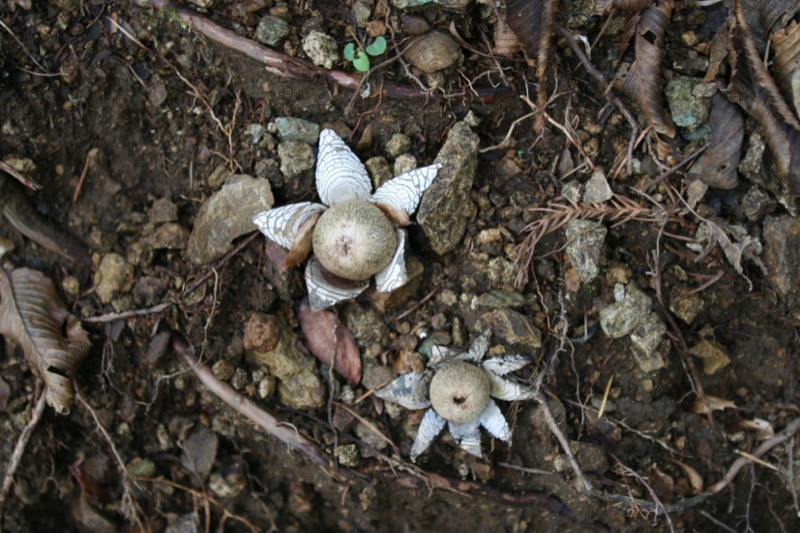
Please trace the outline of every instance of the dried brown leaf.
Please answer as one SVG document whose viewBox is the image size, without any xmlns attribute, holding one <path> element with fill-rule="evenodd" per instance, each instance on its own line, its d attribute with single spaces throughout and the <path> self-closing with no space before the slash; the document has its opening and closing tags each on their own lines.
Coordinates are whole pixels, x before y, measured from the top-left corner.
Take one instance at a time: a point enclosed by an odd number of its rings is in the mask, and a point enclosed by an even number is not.
<svg viewBox="0 0 800 533">
<path fill-rule="evenodd" d="M 745 18 L 741 0 L 734 0 L 734 14 L 731 32 L 733 75 L 727 91 L 730 100 L 738 104 L 758 121 L 764 132 L 779 175 L 787 180 L 791 194 L 800 195 L 800 123 L 781 95 L 776 84 L 764 65 L 754 38 Z"/>
<path fill-rule="evenodd" d="M 783 95 L 793 106 L 797 114 L 798 108 L 796 102 L 796 93 L 793 89 L 793 81 L 798 74 L 800 63 L 800 24 L 793 20 L 788 26 L 772 34 L 771 38 L 774 48 L 774 54 L 772 62 L 772 68 L 778 85 Z"/>
<path fill-rule="evenodd" d="M 679 461 L 674 462 L 680 467 L 684 474 L 688 479 L 692 489 L 692 494 L 699 494 L 703 492 L 704 484 L 702 476 L 692 467 Z"/>
<path fill-rule="evenodd" d="M 557 6 L 557 0 L 506 0 L 506 22 L 516 36 L 521 45 L 529 64 L 536 66 L 537 99 L 536 97 L 537 111 L 534 125 L 535 131 L 542 131 L 544 127 L 544 113 L 547 101 L 547 85 L 545 81 L 549 53 Z"/>
<path fill-rule="evenodd" d="M 341 323 L 336 314 L 330 311 L 312 311 L 307 299 L 304 299 L 299 306 L 298 317 L 308 350 L 324 364 L 330 367 L 332 359 L 335 361 L 334 368 L 337 372 L 346 377 L 351 385 L 356 386 L 361 381 L 361 360 L 360 353 L 353 336 L 349 329 Z"/>
<path fill-rule="evenodd" d="M 696 414 L 707 414 L 714 411 L 728 409 L 737 409 L 736 404 L 732 401 L 709 395 L 704 395 L 704 400 L 700 398 L 695 399 L 692 406 L 692 412 Z"/>
<path fill-rule="evenodd" d="M 36 369 L 45 382 L 48 404 L 61 414 L 68 413 L 73 401 L 74 387 L 72 379 L 90 346 L 88 336 L 76 317 L 68 312 L 59 298 L 51 281 L 38 271 L 22 268 L 7 272 L 0 267 L 0 334 L 7 336 L 22 347 L 31 366 Z"/>
<path fill-rule="evenodd" d="M 652 6 L 655 2 L 655 0 L 599 0 L 596 4 L 596 8 L 598 12 L 603 12 L 613 8 L 629 11 L 639 11 Z"/>
<path fill-rule="evenodd" d="M 757 418 L 751 420 L 745 420 L 740 423 L 742 427 L 748 430 L 754 431 L 756 439 L 761 440 L 766 440 L 773 437 L 775 433 L 774 429 L 771 423 L 763 419 Z"/>
<path fill-rule="evenodd" d="M 674 0 L 661 0 L 658 4 L 631 18 L 623 42 L 623 58 L 617 70 L 613 85 L 634 100 L 657 135 L 659 156 L 665 158 L 676 151 L 671 140 L 676 136 L 676 128 L 671 118 L 665 111 L 662 100 L 663 79 L 661 73 L 661 66 L 665 51 L 665 33 L 670 21 Z"/>
<path fill-rule="evenodd" d="M 494 42 L 495 45 L 492 51 L 496 54 L 501 56 L 510 57 L 521 50 L 522 46 L 514 33 L 508 25 L 506 21 L 506 15 L 500 12 L 495 25 Z"/>
<path fill-rule="evenodd" d="M 794 16 L 800 9 L 800 0 L 763 0 L 758 4 L 759 16 L 759 20 L 763 34 L 765 34 L 772 29 L 780 19 L 787 20 Z"/>
<path fill-rule="evenodd" d="M 9 385 L 0 377 L 0 413 L 4 411 L 6 407 L 8 399 L 11 393 Z"/>
<path fill-rule="evenodd" d="M 709 186 L 724 189 L 734 189 L 738 183 L 738 167 L 744 135 L 744 121 L 740 109 L 726 98 L 719 90 L 712 99 L 712 109 L 709 120 L 711 131 L 709 144 L 711 148 L 705 151 L 692 166 L 692 173 Z"/>
</svg>

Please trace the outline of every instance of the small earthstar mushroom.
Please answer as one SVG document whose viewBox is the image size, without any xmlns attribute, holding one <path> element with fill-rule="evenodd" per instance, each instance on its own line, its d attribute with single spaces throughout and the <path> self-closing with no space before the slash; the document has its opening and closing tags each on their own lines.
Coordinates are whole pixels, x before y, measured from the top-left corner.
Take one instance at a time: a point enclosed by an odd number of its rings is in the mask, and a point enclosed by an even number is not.
<svg viewBox="0 0 800 533">
<path fill-rule="evenodd" d="M 370 278 L 375 276 L 378 292 L 389 292 L 403 286 L 407 281 L 405 262 L 406 231 L 398 227 L 410 224 L 410 216 L 416 209 L 422 195 L 432 182 L 441 166 L 437 164 L 413 170 L 391 179 L 372 193 L 370 179 L 365 167 L 336 133 L 326 128 L 320 134 L 316 173 L 317 188 L 322 203 L 302 202 L 272 209 L 258 214 L 253 221 L 266 236 L 289 251 L 286 263 L 290 266 L 304 262 L 313 250 L 314 254 L 306 264 L 305 277 L 312 309 L 319 310 L 357 296 L 368 287 Z"/>
<path fill-rule="evenodd" d="M 489 344 L 491 329 L 487 328 L 470 346 L 466 352 L 436 346 L 424 372 L 404 374 L 376 392 L 378 397 L 414 410 L 426 409 L 410 454 L 412 462 L 428 449 L 447 423 L 451 434 L 465 451 L 476 456 L 482 456 L 480 429 L 482 425 L 494 437 L 510 444 L 512 433 L 507 422 L 494 400 L 516 401 L 531 399 L 534 395 L 533 390 L 504 376 L 529 364 L 532 360 L 522 355 L 509 355 L 484 360 Z"/>
</svg>

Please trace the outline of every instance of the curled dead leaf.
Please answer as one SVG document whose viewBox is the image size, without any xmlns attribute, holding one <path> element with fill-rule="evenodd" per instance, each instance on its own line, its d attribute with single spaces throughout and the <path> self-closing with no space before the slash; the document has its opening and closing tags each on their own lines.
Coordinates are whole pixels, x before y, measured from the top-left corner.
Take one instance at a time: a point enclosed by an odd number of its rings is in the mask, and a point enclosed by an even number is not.
<svg viewBox="0 0 800 533">
<path fill-rule="evenodd" d="M 676 147 L 672 141 L 676 134 L 676 128 L 671 118 L 665 111 L 662 99 L 663 80 L 661 66 L 665 53 L 666 31 L 672 15 L 673 0 L 662 0 L 654 6 L 630 18 L 625 33 L 622 58 L 615 75 L 613 85 L 635 101 L 637 105 L 645 115 L 656 136 L 659 156 L 663 159 L 670 157 L 675 158 Z"/>
<path fill-rule="evenodd" d="M 755 418 L 756 419 L 742 421 L 740 425 L 746 429 L 755 432 L 756 439 L 761 440 L 765 440 L 771 438 L 776 434 L 771 423 L 763 419 Z"/>
<path fill-rule="evenodd" d="M 717 91 L 712 100 L 712 106 L 710 121 L 711 132 L 709 146 L 713 147 L 701 155 L 692 167 L 692 174 L 709 186 L 724 189 L 734 189 L 738 184 L 738 167 L 741 155 L 741 149 L 744 137 L 744 121 L 740 109 L 726 98 L 721 92 Z"/>
<path fill-rule="evenodd" d="M 47 403 L 61 414 L 68 414 L 74 398 L 74 385 L 72 379 L 91 345 L 88 336 L 77 318 L 66 310 L 51 281 L 38 271 L 22 268 L 7 272 L 0 267 L 0 334 L 7 336 L 21 346 L 31 366 L 35 368 L 45 382 Z"/>
<path fill-rule="evenodd" d="M 324 364 L 330 367 L 333 359 L 334 363 L 334 370 L 347 378 L 349 383 L 354 386 L 361 381 L 361 359 L 359 350 L 352 334 L 348 328 L 340 321 L 335 313 L 326 310 L 312 311 L 307 299 L 303 299 L 299 306 L 298 317 L 307 349 Z"/>
<path fill-rule="evenodd" d="M 702 476 L 692 467 L 679 461 L 674 461 L 681 469 L 686 477 L 688 478 L 693 494 L 699 494 L 703 492 L 704 484 Z"/>
<path fill-rule="evenodd" d="M 736 404 L 732 401 L 705 394 L 704 398 L 696 398 L 693 403 L 692 408 L 692 412 L 696 414 L 706 414 L 718 410 L 723 410 L 728 408 L 735 409 L 737 408 Z"/>
</svg>

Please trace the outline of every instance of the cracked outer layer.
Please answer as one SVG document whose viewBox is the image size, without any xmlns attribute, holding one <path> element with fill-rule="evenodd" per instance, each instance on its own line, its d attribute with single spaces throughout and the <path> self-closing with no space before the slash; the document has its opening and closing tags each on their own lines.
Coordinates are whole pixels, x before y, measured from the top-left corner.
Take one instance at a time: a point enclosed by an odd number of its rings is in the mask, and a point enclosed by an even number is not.
<svg viewBox="0 0 800 533">
<path fill-rule="evenodd" d="M 379 208 L 365 200 L 351 200 L 337 203 L 324 212 L 315 226 L 313 237 L 313 249 L 317 258 L 324 268 L 335 275 L 350 280 L 365 280 L 377 273 L 389 264 L 397 246 L 397 236 L 392 224 Z"/>
<path fill-rule="evenodd" d="M 458 361 L 447 364 L 434 375 L 430 385 L 430 400 L 435 411 L 444 419 L 455 424 L 464 424 L 476 420 L 485 409 L 489 401 L 490 383 L 483 369 L 465 362 Z"/>
</svg>

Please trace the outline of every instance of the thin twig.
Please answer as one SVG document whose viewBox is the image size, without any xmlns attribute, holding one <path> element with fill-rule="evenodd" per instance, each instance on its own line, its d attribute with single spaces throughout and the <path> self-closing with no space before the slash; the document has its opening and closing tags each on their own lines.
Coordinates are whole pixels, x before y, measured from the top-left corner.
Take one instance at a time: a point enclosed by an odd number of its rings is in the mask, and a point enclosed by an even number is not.
<svg viewBox="0 0 800 533">
<path fill-rule="evenodd" d="M 159 313 L 172 307 L 176 303 L 169 301 L 148 308 L 132 310 L 118 313 L 111 313 L 80 319 L 84 322 L 91 323 L 104 323 L 142 316 L 146 316 Z"/>
<path fill-rule="evenodd" d="M 33 411 L 30 420 L 23 430 L 18 439 L 7 468 L 0 493 L 0 511 L 2 511 L 3 504 L 8 495 L 12 485 L 15 473 L 25 452 L 28 443 L 43 414 L 46 404 L 46 389 L 41 393 Z"/>
</svg>

